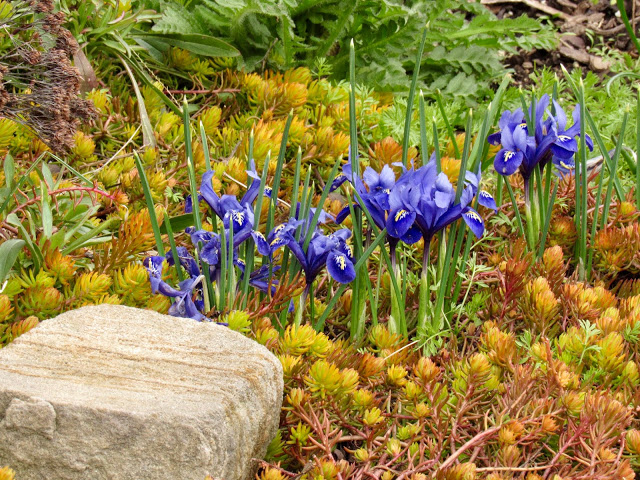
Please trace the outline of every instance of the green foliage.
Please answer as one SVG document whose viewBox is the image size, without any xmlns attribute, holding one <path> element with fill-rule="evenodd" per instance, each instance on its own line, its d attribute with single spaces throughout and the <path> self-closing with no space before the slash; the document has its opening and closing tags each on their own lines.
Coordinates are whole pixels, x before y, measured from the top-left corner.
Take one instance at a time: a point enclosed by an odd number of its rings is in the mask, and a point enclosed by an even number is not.
<svg viewBox="0 0 640 480">
<path fill-rule="evenodd" d="M 593 72 L 576 68 L 570 72 L 570 78 L 576 85 L 583 79 L 585 104 L 587 110 L 594 113 L 593 118 L 598 131 L 605 143 L 606 148 L 613 149 L 616 144 L 617 136 L 620 134 L 624 112 L 628 110 L 630 118 L 634 118 L 636 113 L 636 91 L 633 82 L 623 76 L 618 76 L 606 82 Z M 534 91 L 539 97 L 541 92 L 551 92 L 556 81 L 558 85 L 558 95 L 561 103 L 571 104 L 578 101 L 567 80 L 549 68 L 544 68 L 532 74 L 531 79 L 533 84 L 525 93 L 528 99 Z M 504 109 L 512 110 L 521 107 L 519 88 L 511 88 L 506 92 L 503 104 Z M 634 182 L 632 172 L 627 163 L 620 161 L 618 173 L 621 181 L 626 187 L 625 191 Z M 636 145 L 636 128 L 626 128 L 624 138 L 624 145 Z M 640 72 L 640 65 L 635 65 L 636 72 Z M 589 127 L 586 133 L 591 133 Z"/>
<path fill-rule="evenodd" d="M 175 30 L 166 34 L 155 32 L 149 32 L 147 26 L 152 20 L 160 18 L 160 15 L 151 10 L 140 8 L 138 2 L 115 2 L 107 0 L 93 0 L 87 1 L 61 0 L 61 10 L 67 14 L 67 25 L 79 42 L 84 44 L 87 52 L 92 55 L 107 49 L 126 56 L 145 51 L 148 60 L 152 59 L 161 62 L 164 54 L 172 47 L 181 48 L 206 57 L 232 57 L 240 54 L 235 48 L 223 41 L 204 33 L 193 33 L 192 29 Z"/>
<path fill-rule="evenodd" d="M 418 85 L 429 95 L 440 89 L 447 96 L 461 98 L 471 104 L 488 94 L 491 83 L 506 72 L 500 62 L 503 51 L 514 52 L 518 49 L 552 49 L 555 45 L 555 34 L 552 28 L 528 17 L 498 19 L 480 5 L 459 0 L 432 1 L 416 0 L 401 2 L 390 0 L 379 1 L 325 0 L 321 1 L 299 0 L 237 0 L 233 2 L 218 0 L 197 0 L 186 5 L 166 0 L 147 0 L 145 6 L 163 13 L 153 26 L 154 31 L 169 34 L 186 31 L 211 34 L 224 38 L 239 49 L 242 55 L 239 65 L 250 70 L 268 65 L 279 69 L 299 65 L 310 67 L 319 59 L 327 58 L 335 79 L 343 79 L 347 77 L 349 43 L 352 38 L 356 41 L 357 79 L 382 91 L 406 91 L 407 75 L 414 70 L 415 54 L 423 28 L 428 25 L 426 48 Z"/>
<path fill-rule="evenodd" d="M 2 284 L 16 261 L 20 250 L 25 244 L 24 240 L 14 239 L 10 239 L 0 244 L 0 284 Z"/>
<path fill-rule="evenodd" d="M 359 478 L 389 470 L 448 479 L 495 479 L 482 473 L 533 465 L 544 466 L 553 478 L 628 476 L 639 459 L 637 432 L 632 429 L 632 413 L 637 406 L 636 389 L 640 381 L 636 359 L 636 345 L 626 332 L 640 328 L 640 296 L 618 299 L 609 291 L 574 282 L 565 277 L 566 269 L 560 246 L 547 250 L 540 261 L 534 263 L 531 257 L 510 257 L 489 277 L 497 279 L 481 313 L 480 331 L 471 328 L 452 339 L 434 359 L 420 356 L 400 336 L 391 334 L 382 324 L 370 330 L 368 341 L 357 350 L 348 342 L 337 341 L 315 331 L 308 325 L 288 327 L 281 336 L 265 318 L 253 323 L 253 336 L 279 357 L 284 370 L 285 396 L 279 433 L 270 446 L 268 460 L 258 478 L 278 478 L 279 469 L 316 476 L 337 471 L 345 478 Z M 561 336 L 548 336 L 538 327 L 529 323 L 532 314 L 547 312 L 549 303 L 559 302 L 568 326 Z M 601 458 L 619 459 L 590 466 L 583 461 L 597 447 Z M 544 283 L 554 300 L 531 289 L 535 283 Z M 570 452 L 562 463 L 554 461 L 559 451 Z M 533 298 L 533 303 L 522 303 L 525 296 Z M 620 441 L 626 434 L 631 444 Z M 612 387 L 606 394 L 602 387 Z"/>
</svg>

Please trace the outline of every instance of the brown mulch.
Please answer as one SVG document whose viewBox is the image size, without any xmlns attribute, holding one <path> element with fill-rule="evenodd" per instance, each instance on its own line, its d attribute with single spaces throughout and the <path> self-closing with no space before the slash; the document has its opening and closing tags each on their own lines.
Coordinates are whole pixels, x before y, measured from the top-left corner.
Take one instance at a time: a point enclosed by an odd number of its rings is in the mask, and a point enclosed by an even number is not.
<svg viewBox="0 0 640 480">
<path fill-rule="evenodd" d="M 559 71 L 561 63 L 568 66 L 573 64 L 588 68 L 601 76 L 606 74 L 610 67 L 609 63 L 603 58 L 591 51 L 592 47 L 615 49 L 637 57 L 638 53 L 630 39 L 623 23 L 619 16 L 617 6 L 609 0 L 600 0 L 595 3 L 590 0 L 577 1 L 567 0 L 479 0 L 500 18 L 524 15 L 539 18 L 546 17 L 552 21 L 561 33 L 558 48 L 552 52 L 541 51 L 527 52 L 506 59 L 507 64 L 514 70 L 516 83 L 529 84 L 529 76 L 535 69 L 546 66 Z M 640 26 L 640 0 L 625 0 L 626 11 L 631 23 Z"/>
</svg>

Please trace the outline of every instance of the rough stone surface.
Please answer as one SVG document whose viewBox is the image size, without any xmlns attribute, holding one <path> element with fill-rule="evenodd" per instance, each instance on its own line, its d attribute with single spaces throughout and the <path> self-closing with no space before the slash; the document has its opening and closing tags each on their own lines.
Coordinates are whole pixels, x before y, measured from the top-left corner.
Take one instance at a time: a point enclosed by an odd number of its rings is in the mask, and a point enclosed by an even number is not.
<svg viewBox="0 0 640 480">
<path fill-rule="evenodd" d="M 176 318 L 122 306 L 100 305 L 68 312 L 42 323 L 0 351 L 0 465 L 11 465 L 20 480 L 204 480 L 206 475 L 225 480 L 252 478 L 256 465 L 254 459 L 261 458 L 277 430 L 283 390 L 282 369 L 279 361 L 262 346 L 225 327 Z"/>
</svg>

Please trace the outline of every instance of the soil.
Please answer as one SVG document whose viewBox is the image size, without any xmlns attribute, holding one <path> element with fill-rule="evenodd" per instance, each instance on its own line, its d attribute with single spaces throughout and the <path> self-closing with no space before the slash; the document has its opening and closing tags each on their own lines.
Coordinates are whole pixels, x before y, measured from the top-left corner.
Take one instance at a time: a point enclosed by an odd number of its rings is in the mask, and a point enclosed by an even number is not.
<svg viewBox="0 0 640 480">
<path fill-rule="evenodd" d="M 553 22 L 561 34 L 557 49 L 551 52 L 541 51 L 526 52 L 506 59 L 506 63 L 514 70 L 514 80 L 521 85 L 530 85 L 529 75 L 537 68 L 547 67 L 560 72 L 560 65 L 570 66 L 575 64 L 591 70 L 595 73 L 602 76 L 609 72 L 610 64 L 594 51 L 608 49 L 626 52 L 636 59 L 638 54 L 630 38 L 620 17 L 616 3 L 609 0 L 584 1 L 557 0 L 480 0 L 500 18 L 524 15 L 537 18 L 543 18 Z M 626 11 L 632 25 L 640 25 L 640 0 L 625 0 Z"/>
</svg>

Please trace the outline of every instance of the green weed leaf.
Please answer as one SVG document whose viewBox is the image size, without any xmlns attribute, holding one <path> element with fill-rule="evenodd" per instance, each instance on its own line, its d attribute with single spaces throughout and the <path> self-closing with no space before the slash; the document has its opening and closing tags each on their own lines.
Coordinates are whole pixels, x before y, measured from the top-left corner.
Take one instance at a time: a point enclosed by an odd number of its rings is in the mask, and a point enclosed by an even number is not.
<svg viewBox="0 0 640 480">
<path fill-rule="evenodd" d="M 20 239 L 9 239 L 0 245 L 0 284 L 3 283 L 17 259 L 18 255 L 23 247 L 25 246 L 25 241 Z"/>
</svg>

